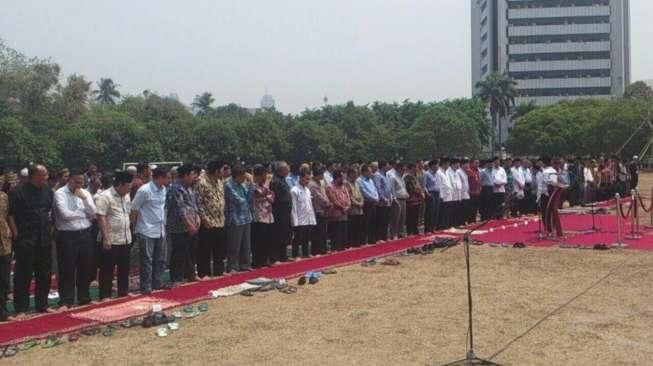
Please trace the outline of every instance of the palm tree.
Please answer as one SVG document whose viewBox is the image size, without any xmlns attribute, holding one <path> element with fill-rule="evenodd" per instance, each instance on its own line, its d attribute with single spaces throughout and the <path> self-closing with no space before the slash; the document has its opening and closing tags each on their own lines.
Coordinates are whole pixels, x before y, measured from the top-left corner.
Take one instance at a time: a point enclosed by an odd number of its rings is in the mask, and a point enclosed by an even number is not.
<svg viewBox="0 0 653 366">
<path fill-rule="evenodd" d="M 115 104 L 114 98 L 120 98 L 120 94 L 117 89 L 118 85 L 114 83 L 111 78 L 101 78 L 97 84 L 99 89 L 93 92 L 97 95 L 95 100 L 102 104 Z"/>
<path fill-rule="evenodd" d="M 517 83 L 506 73 L 502 74 L 496 72 L 489 75 L 486 79 L 479 81 L 476 85 L 480 97 L 488 103 L 492 120 L 493 128 L 495 132 L 492 137 L 491 147 L 493 156 L 496 149 L 496 139 L 501 145 L 502 139 L 502 118 L 509 116 L 511 107 L 515 104 L 514 100 L 517 95 L 516 87 Z M 498 130 L 498 138 L 496 136 Z"/>
<path fill-rule="evenodd" d="M 208 92 L 204 92 L 204 93 L 200 95 L 196 95 L 192 104 L 192 106 L 198 110 L 197 115 L 200 116 L 205 116 L 211 109 L 212 103 L 216 100 L 212 96 L 212 94 Z"/>
</svg>

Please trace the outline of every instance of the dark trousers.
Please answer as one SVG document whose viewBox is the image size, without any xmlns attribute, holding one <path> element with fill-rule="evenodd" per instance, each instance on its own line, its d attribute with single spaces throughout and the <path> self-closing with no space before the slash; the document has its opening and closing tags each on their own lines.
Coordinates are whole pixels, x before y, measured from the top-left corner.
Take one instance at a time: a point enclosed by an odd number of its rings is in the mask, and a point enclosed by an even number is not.
<svg viewBox="0 0 653 366">
<path fill-rule="evenodd" d="M 480 210 L 481 220 L 485 221 L 490 219 L 494 217 L 493 204 L 493 190 L 492 186 L 482 186 L 481 190 L 480 201 Z"/>
<path fill-rule="evenodd" d="M 471 204 L 471 200 L 469 199 L 463 199 L 460 203 L 460 214 L 459 212 L 460 218 L 459 225 L 461 226 L 465 224 L 472 222 L 470 221 L 469 220 L 470 216 Z"/>
<path fill-rule="evenodd" d="M 315 226 L 311 225 L 312 226 L 300 226 L 294 227 L 294 238 L 292 242 L 292 257 L 299 257 L 299 248 L 301 247 L 303 256 L 308 256 L 308 244 Z"/>
<path fill-rule="evenodd" d="M 273 237 L 271 236 L 272 232 L 273 224 L 257 222 L 253 222 L 251 226 L 251 241 L 252 263 L 253 268 L 259 268 L 270 264 L 271 259 L 270 259 L 273 254 Z"/>
<path fill-rule="evenodd" d="M 470 200 L 469 201 L 469 209 L 467 221 L 468 223 L 472 223 L 476 222 L 480 206 L 480 196 L 471 196 Z"/>
<path fill-rule="evenodd" d="M 311 255 L 326 254 L 327 250 L 326 246 L 328 225 L 328 219 L 325 217 L 316 215 L 316 224 L 312 230 L 311 241 Z M 307 252 L 302 251 L 302 256 L 307 256 Z"/>
<path fill-rule="evenodd" d="M 375 226 L 376 222 L 377 208 L 376 203 L 365 201 L 363 209 L 363 219 L 365 231 L 365 243 L 370 244 L 376 244 L 376 233 Z"/>
<path fill-rule="evenodd" d="M 39 246 L 27 241 L 23 241 L 19 239 L 14 247 L 15 254 L 14 293 L 14 304 L 16 313 L 22 313 L 27 312 L 29 305 L 30 285 L 33 278 L 35 279 L 35 303 L 37 312 L 44 312 L 48 307 L 48 295 L 50 290 L 51 278 L 52 246 Z"/>
<path fill-rule="evenodd" d="M 388 231 L 390 210 L 390 206 L 378 206 L 376 210 L 376 220 L 375 224 L 376 234 L 376 241 L 387 241 L 388 237 Z"/>
<path fill-rule="evenodd" d="M 219 276 L 224 274 L 224 262 L 226 255 L 226 233 L 224 227 L 216 228 L 206 228 L 202 226 L 199 231 L 197 251 L 197 271 L 199 277 L 214 276 Z M 213 268 L 211 268 L 211 263 L 213 264 Z"/>
<path fill-rule="evenodd" d="M 503 218 L 504 214 L 504 205 L 506 193 L 502 192 L 497 192 L 492 194 L 492 217 L 496 219 L 500 219 Z"/>
<path fill-rule="evenodd" d="M 549 200 L 549 196 L 547 195 L 541 195 L 540 197 L 539 206 L 540 216 L 542 224 L 543 225 L 546 232 L 550 232 L 552 231 L 552 227 L 548 218 L 546 214 L 546 210 L 548 206 Z"/>
<path fill-rule="evenodd" d="M 197 247 L 197 236 L 191 236 L 187 233 L 183 233 L 170 233 L 169 238 L 172 242 L 172 249 L 170 259 L 170 277 L 173 282 L 181 282 L 185 279 L 189 281 L 195 281 L 195 274 L 194 251 Z"/>
<path fill-rule="evenodd" d="M 347 235 L 348 221 L 328 221 L 328 227 L 329 235 L 331 239 L 331 250 L 339 251 L 345 249 L 345 245 L 347 240 Z"/>
<path fill-rule="evenodd" d="M 276 206 L 273 209 L 274 223 L 272 229 L 272 234 L 275 239 L 271 242 L 274 246 L 271 258 L 272 262 L 281 261 L 287 261 L 287 246 L 291 243 L 292 239 L 291 214 L 291 206 L 284 206 L 280 207 Z"/>
<path fill-rule="evenodd" d="M 365 243 L 366 237 L 366 233 L 364 219 L 364 215 L 349 215 L 347 223 L 347 242 L 346 247 L 358 247 Z"/>
<path fill-rule="evenodd" d="M 6 306 L 7 298 L 7 294 L 9 289 L 7 285 L 10 279 L 11 263 L 11 254 L 7 254 L 9 255 L 0 256 L 0 321 L 7 321 L 8 313 Z"/>
<path fill-rule="evenodd" d="M 449 201 L 447 202 L 442 202 L 440 208 L 440 212 L 438 226 L 438 230 L 444 230 L 449 229 L 452 225 L 452 221 L 455 209 L 455 201 Z"/>
<path fill-rule="evenodd" d="M 102 250 L 101 255 L 101 259 L 99 281 L 99 299 L 111 298 L 112 290 L 112 286 L 114 270 L 117 266 L 117 277 L 118 297 L 122 297 L 128 295 L 129 280 L 130 260 L 131 244 L 126 245 L 114 245 L 108 250 Z"/>
<path fill-rule="evenodd" d="M 425 229 L 425 233 L 429 233 L 434 231 L 438 226 L 439 219 L 440 213 L 440 196 L 439 191 L 429 191 L 430 196 L 425 200 L 425 210 L 424 219 Z"/>
<path fill-rule="evenodd" d="M 79 305 L 84 305 L 90 303 L 89 287 L 94 275 L 93 271 L 95 267 L 95 241 L 91 236 L 91 229 L 77 231 L 57 231 L 57 242 L 58 280 L 58 289 L 60 297 L 59 305 L 71 307 L 75 302 L 75 288 L 77 291 L 77 299 Z"/>
<path fill-rule="evenodd" d="M 251 224 L 238 225 L 231 225 L 227 227 L 227 271 L 245 271 L 251 269 Z"/>
<path fill-rule="evenodd" d="M 418 225 L 419 211 L 422 204 L 413 204 L 407 203 L 406 208 L 406 223 L 407 235 L 418 235 Z"/>
</svg>

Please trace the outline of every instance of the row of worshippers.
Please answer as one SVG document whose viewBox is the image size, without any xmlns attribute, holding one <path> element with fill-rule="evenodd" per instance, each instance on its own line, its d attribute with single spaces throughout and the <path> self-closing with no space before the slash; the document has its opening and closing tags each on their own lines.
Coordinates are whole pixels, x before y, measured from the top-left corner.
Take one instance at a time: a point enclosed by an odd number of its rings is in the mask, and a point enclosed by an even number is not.
<svg viewBox="0 0 653 366">
<path fill-rule="evenodd" d="M 21 185 L 10 174 L 2 185 L 10 194 L 0 193 L 0 281 L 0 319 L 7 318 L 5 303 L 8 290 L 12 255 L 16 260 L 13 286 L 15 310 L 21 317 L 28 309 L 30 282 L 35 279 L 36 311 L 50 311 L 47 303 L 54 251 L 61 309 L 90 303 L 89 284 L 98 277 L 101 301 L 112 296 L 114 273 L 116 269 L 118 296 L 127 296 L 129 289 L 129 272 L 135 259 L 138 264 L 140 291 L 145 294 L 166 287 L 162 280 L 168 244 L 171 282 L 193 281 L 279 263 L 301 256 L 305 257 L 419 234 L 418 226 L 423 222 L 425 234 L 477 221 L 479 213 L 482 220 L 544 211 L 543 204 L 550 193 L 547 187 L 558 183 L 572 192 L 575 186 L 588 187 L 594 185 L 594 175 L 604 176 L 606 168 L 592 169 L 591 161 L 575 162 L 540 160 L 534 165 L 527 160 L 494 158 L 486 161 L 442 158 L 425 163 L 407 164 L 381 161 L 369 164 L 342 166 L 336 163 L 289 166 L 281 161 L 267 167 L 258 165 L 248 170 L 219 161 L 210 161 L 203 169 L 187 163 L 171 171 L 146 164 L 102 177 L 93 163 L 86 172 L 62 170 L 50 184 L 47 169 L 41 165 L 31 165 Z M 54 227 L 56 250 L 51 250 L 51 223 Z M 610 170 L 621 169 L 621 165 L 610 161 Z M 579 203 L 571 195 L 570 203 Z"/>
</svg>

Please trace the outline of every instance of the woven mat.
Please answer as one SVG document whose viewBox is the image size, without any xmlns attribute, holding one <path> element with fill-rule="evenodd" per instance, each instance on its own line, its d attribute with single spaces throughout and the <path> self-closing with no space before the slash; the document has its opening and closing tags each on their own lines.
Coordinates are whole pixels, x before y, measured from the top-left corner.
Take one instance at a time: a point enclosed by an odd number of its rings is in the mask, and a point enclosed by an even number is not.
<svg viewBox="0 0 653 366">
<path fill-rule="evenodd" d="M 94 309 L 77 313 L 70 314 L 71 317 L 81 319 L 85 319 L 105 323 L 123 320 L 129 318 L 143 315 L 151 311 L 154 304 L 159 304 L 163 310 L 181 305 L 179 302 L 151 297 L 144 297 L 118 304 Z"/>
</svg>

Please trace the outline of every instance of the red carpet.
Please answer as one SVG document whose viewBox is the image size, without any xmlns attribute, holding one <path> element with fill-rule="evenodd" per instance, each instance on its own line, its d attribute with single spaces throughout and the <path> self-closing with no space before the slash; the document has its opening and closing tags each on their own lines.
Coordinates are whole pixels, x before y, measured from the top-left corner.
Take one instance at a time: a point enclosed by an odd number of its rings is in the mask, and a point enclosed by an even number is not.
<svg viewBox="0 0 653 366">
<path fill-rule="evenodd" d="M 337 253 L 321 257 L 287 263 L 277 266 L 202 282 L 195 282 L 166 291 L 150 295 L 146 301 L 160 300 L 164 309 L 209 298 L 209 291 L 240 283 L 257 277 L 280 278 L 294 277 L 306 272 L 356 263 L 372 257 L 389 256 L 412 247 L 429 243 L 433 237 L 412 237 L 396 241 Z M 121 320 L 136 314 L 128 302 L 146 298 L 144 296 L 126 298 L 89 306 L 62 313 L 47 314 L 21 321 L 0 323 L 0 344 L 16 343 L 31 338 L 40 338 L 52 334 L 61 334 L 102 323 L 99 319 Z M 473 235 L 473 239 L 488 243 L 500 243 L 511 244 L 517 242 L 523 242 L 530 246 L 540 247 L 557 246 L 560 242 L 538 238 L 538 223 L 533 217 L 492 221 L 481 229 L 487 231 L 479 235 Z M 592 228 L 592 215 L 562 215 L 563 228 L 567 236 L 566 244 L 589 246 L 599 243 L 611 244 L 617 241 L 616 219 L 614 215 L 595 215 L 596 222 L 599 232 L 585 234 L 584 231 Z M 641 219 L 642 240 L 624 240 L 631 249 L 646 250 L 653 250 L 653 229 L 644 228 L 645 219 Z M 624 236 L 630 231 L 630 225 L 624 222 L 623 229 Z M 132 310 L 121 312 L 125 307 Z"/>
</svg>

